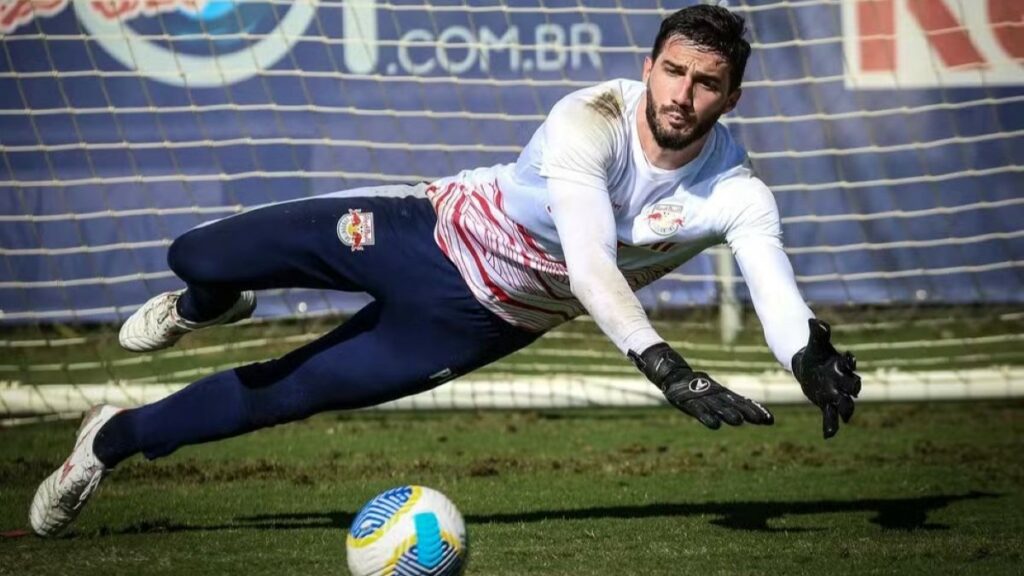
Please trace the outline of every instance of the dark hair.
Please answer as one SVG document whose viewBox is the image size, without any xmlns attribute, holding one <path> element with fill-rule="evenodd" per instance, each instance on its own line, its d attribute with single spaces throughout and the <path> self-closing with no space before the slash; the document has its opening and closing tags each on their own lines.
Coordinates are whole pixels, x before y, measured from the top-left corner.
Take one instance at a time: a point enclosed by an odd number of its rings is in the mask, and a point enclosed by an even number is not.
<svg viewBox="0 0 1024 576">
<path fill-rule="evenodd" d="M 657 59 L 667 41 L 673 37 L 682 37 L 696 45 L 721 56 L 727 61 L 730 69 L 730 89 L 735 90 L 740 87 L 751 48 L 743 36 L 746 30 L 744 18 L 720 6 L 700 4 L 688 7 L 677 11 L 662 21 L 658 35 L 655 39 L 651 54 L 652 61 Z"/>
</svg>

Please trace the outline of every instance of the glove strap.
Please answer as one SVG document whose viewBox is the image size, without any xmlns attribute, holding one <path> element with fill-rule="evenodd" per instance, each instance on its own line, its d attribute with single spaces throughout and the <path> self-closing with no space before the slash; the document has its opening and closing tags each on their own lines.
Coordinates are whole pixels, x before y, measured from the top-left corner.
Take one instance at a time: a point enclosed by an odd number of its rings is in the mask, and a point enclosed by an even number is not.
<svg viewBox="0 0 1024 576">
<path fill-rule="evenodd" d="M 793 355 L 791 362 L 791 366 L 794 377 L 798 382 L 802 382 L 802 360 L 807 348 L 805 346 Z"/>
<path fill-rule="evenodd" d="M 628 351 L 627 355 L 637 368 L 654 384 L 663 391 L 673 382 L 686 378 L 692 373 L 692 369 L 677 351 L 673 349 L 666 343 L 662 342 L 651 346 L 639 354 L 632 350 Z"/>
</svg>

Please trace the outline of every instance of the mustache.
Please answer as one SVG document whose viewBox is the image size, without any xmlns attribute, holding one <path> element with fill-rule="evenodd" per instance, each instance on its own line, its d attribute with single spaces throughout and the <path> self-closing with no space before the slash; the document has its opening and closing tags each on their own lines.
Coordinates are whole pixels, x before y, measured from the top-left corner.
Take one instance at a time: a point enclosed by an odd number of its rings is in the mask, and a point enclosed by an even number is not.
<svg viewBox="0 0 1024 576">
<path fill-rule="evenodd" d="M 670 114 L 676 114 L 689 121 L 695 119 L 695 114 L 691 111 L 681 107 L 672 105 L 666 105 L 659 108 L 658 109 L 659 114 L 667 115 Z"/>
</svg>

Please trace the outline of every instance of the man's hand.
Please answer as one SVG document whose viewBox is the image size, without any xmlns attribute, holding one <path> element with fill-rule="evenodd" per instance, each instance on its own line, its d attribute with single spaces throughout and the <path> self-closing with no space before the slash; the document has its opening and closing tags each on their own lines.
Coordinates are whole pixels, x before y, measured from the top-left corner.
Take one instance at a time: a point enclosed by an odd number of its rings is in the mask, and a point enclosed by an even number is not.
<svg viewBox="0 0 1024 576">
<path fill-rule="evenodd" d="M 849 352 L 839 354 L 830 341 L 831 333 L 829 325 L 823 321 L 809 318 L 810 333 L 808 345 L 793 356 L 792 365 L 794 375 L 799 382 L 806 397 L 823 411 L 823 434 L 825 439 L 831 438 L 838 432 L 840 416 L 846 424 L 854 414 L 854 401 L 861 389 L 861 379 L 856 373 L 856 358 Z"/>
<path fill-rule="evenodd" d="M 641 354 L 630 351 L 629 356 L 650 381 L 661 389 L 667 400 L 675 407 L 698 420 L 710 429 L 718 429 L 723 421 L 733 426 L 740 425 L 745 421 L 755 424 L 771 425 L 774 421 L 772 414 L 758 403 L 737 394 L 719 384 L 704 372 L 694 372 L 681 356 L 666 343 L 660 343 L 648 348 Z"/>
</svg>

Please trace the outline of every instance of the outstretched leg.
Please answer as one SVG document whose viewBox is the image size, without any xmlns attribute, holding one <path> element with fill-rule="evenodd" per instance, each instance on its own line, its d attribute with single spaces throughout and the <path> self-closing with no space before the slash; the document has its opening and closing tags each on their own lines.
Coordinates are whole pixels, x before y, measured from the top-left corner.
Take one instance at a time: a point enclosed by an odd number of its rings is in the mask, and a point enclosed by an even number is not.
<svg viewBox="0 0 1024 576">
<path fill-rule="evenodd" d="M 426 390 L 454 377 L 465 374 L 529 344 L 538 336 L 512 328 L 483 309 L 472 311 L 477 302 L 463 302 L 469 310 L 453 310 L 447 305 L 448 318 L 440 318 L 442 310 L 425 311 L 419 306 L 372 302 L 341 327 L 277 360 L 245 366 L 206 377 L 161 401 L 117 415 L 100 433 L 94 447 L 98 458 L 111 467 L 138 451 L 151 459 L 169 454 L 182 446 L 211 441 L 305 418 L 322 411 L 360 408 L 375 405 Z M 469 320 L 463 324 L 456 319 L 461 314 Z"/>
<path fill-rule="evenodd" d="M 281 243 L 318 247 L 316 261 L 294 264 L 304 278 L 336 287 L 361 286 L 378 298 L 343 325 L 311 343 L 273 361 L 246 366 L 205 378 L 164 400 L 117 416 L 101 433 L 97 446 L 101 460 L 111 465 L 139 451 L 152 459 L 170 453 L 181 446 L 238 435 L 252 430 L 305 418 L 320 411 L 367 407 L 422 391 L 489 363 L 532 342 L 540 335 L 512 327 L 483 307 L 472 294 L 459 273 L 434 242 L 433 229 L 437 219 L 427 199 L 329 197 L 281 205 L 295 221 L 284 230 L 309 237 L 284 239 Z M 373 222 L 372 239 L 358 250 L 340 240 L 336 225 L 355 211 Z M 273 266 L 261 262 L 258 249 L 243 259 L 241 268 L 254 270 L 247 287 L 263 288 Z M 194 271 L 208 284 L 214 284 L 216 270 Z M 218 236 L 241 232 L 226 226 L 216 229 Z M 239 272 L 231 282 L 243 281 Z M 235 224 L 246 224 L 242 215 Z"/>
<path fill-rule="evenodd" d="M 245 366 L 206 377 L 156 403 L 119 413 L 106 408 L 76 445 L 69 460 L 39 487 L 32 505 L 32 526 L 40 535 L 54 535 L 70 523 L 108 470 L 137 452 L 152 459 L 172 453 L 180 447 L 243 434 L 250 431 L 302 419 L 322 411 L 371 406 L 428 389 L 487 364 L 531 343 L 540 335 L 515 328 L 488 311 L 475 299 L 457 270 L 434 243 L 432 232 L 436 218 L 428 200 L 325 198 L 308 207 L 306 217 L 319 214 L 306 228 L 319 230 L 306 241 L 319 243 L 321 264 L 310 263 L 307 278 L 319 278 L 333 287 L 362 286 L 377 299 L 333 332 L 276 360 Z M 357 250 L 334 229 L 354 211 L 375 222 L 372 240 Z M 64 468 L 77 462 L 87 462 L 86 475 L 66 474 Z M 253 255 L 252 268 L 260 267 L 259 257 Z M 220 284 L 237 289 L 234 279 Z M 206 277 L 203 285 L 218 285 Z M 272 287 L 258 283 L 250 287 Z M 248 280 L 257 281 L 260 272 Z"/>
</svg>

